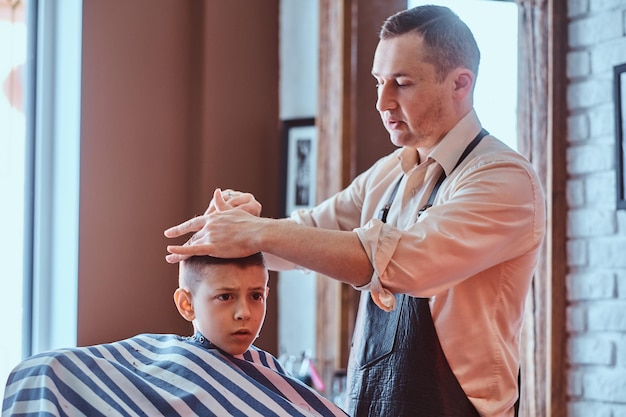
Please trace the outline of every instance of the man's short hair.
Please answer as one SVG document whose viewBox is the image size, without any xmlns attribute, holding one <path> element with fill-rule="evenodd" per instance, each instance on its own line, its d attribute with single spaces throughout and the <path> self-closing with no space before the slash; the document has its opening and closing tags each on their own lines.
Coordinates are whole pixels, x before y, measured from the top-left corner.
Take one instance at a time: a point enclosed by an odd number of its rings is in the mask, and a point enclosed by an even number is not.
<svg viewBox="0 0 626 417">
<path fill-rule="evenodd" d="M 203 274 L 203 270 L 207 267 L 215 265 L 232 265 L 243 268 L 255 266 L 266 268 L 263 253 L 259 252 L 249 256 L 240 258 L 221 258 L 213 257 L 208 255 L 192 256 L 182 261 L 179 266 L 179 286 L 187 289 L 193 293 L 197 287 L 198 283 L 202 280 Z"/>
<path fill-rule="evenodd" d="M 402 11 L 390 16 L 383 24 L 379 34 L 380 40 L 387 40 L 410 32 L 414 32 L 422 36 L 425 46 L 425 56 L 420 58 L 434 65 L 438 80 L 442 81 L 451 70 L 461 67 L 469 69 L 477 76 L 480 57 L 480 52 L 472 32 L 467 26 L 453 11 L 446 7 L 431 5 L 425 5 Z"/>
</svg>

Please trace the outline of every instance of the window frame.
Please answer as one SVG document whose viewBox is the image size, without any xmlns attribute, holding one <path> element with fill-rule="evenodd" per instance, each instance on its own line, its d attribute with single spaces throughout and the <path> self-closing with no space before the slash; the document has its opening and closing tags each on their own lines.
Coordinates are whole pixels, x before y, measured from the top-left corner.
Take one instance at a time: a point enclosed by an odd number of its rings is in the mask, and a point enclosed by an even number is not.
<svg viewBox="0 0 626 417">
<path fill-rule="evenodd" d="M 82 29 L 82 0 L 71 0 L 60 2 L 30 0 L 26 7 L 30 28 L 28 44 L 29 66 L 26 83 L 27 121 L 27 168 L 25 181 L 27 200 L 26 205 L 24 263 L 24 305 L 25 315 L 23 337 L 24 357 L 59 347 L 76 346 L 77 336 L 79 187 L 80 165 L 80 144 Z"/>
</svg>

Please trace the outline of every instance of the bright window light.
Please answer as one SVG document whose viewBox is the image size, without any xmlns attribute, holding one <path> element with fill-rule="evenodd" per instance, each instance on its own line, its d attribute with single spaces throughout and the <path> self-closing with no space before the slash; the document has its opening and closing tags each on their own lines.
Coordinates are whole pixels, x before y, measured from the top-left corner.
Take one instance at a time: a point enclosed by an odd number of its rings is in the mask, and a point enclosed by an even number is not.
<svg viewBox="0 0 626 417">
<path fill-rule="evenodd" d="M 3 336 L 0 340 L 0 396 L 4 391 L 4 386 L 10 370 L 22 359 L 23 281 L 24 213 L 25 131 L 23 72 L 26 59 L 27 44 L 24 2 L 0 2 L 0 186 L 2 203 L 0 207 L 0 228 L 2 235 L 0 242 L 0 252 L 2 256 L 2 272 L 0 282 L 0 292 L 3 296 L 0 305 L 0 332 Z"/>
<path fill-rule="evenodd" d="M 481 58 L 474 96 L 474 106 L 484 128 L 514 149 L 517 149 L 517 76 L 518 54 L 518 7 L 514 1 L 477 0 L 432 0 L 428 1 L 408 0 L 408 8 L 426 4 L 434 4 L 449 7 L 465 22 L 473 33 L 481 52 Z M 488 22 L 484 19 L 489 16 Z"/>
</svg>

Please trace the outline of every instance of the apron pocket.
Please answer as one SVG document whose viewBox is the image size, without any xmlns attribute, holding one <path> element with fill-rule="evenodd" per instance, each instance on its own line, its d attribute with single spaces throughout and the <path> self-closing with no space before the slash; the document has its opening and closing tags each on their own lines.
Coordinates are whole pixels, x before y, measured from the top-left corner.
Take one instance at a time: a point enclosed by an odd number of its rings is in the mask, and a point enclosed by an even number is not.
<svg viewBox="0 0 626 417">
<path fill-rule="evenodd" d="M 362 335 L 363 339 L 360 344 L 360 351 L 358 357 L 361 369 L 371 366 L 386 356 L 393 352 L 399 321 L 400 313 L 403 306 L 404 294 L 396 294 L 396 309 L 390 312 L 386 312 L 378 307 L 370 297 L 367 302 L 366 309 L 366 313 L 364 319 L 368 323 L 365 327 Z"/>
</svg>

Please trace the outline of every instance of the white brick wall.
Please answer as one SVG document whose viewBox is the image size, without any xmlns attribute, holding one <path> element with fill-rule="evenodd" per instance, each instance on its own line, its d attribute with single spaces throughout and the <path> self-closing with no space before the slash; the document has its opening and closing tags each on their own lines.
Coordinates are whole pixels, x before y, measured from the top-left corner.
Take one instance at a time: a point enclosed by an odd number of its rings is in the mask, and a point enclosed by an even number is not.
<svg viewBox="0 0 626 417">
<path fill-rule="evenodd" d="M 615 145 L 613 91 L 613 66 L 626 62 L 626 0 L 568 0 L 569 35 L 567 108 L 569 112 L 567 164 L 568 238 L 567 248 L 569 271 L 566 284 L 569 304 L 567 310 L 568 416 L 626 417 L 626 211 L 616 211 Z"/>
</svg>

